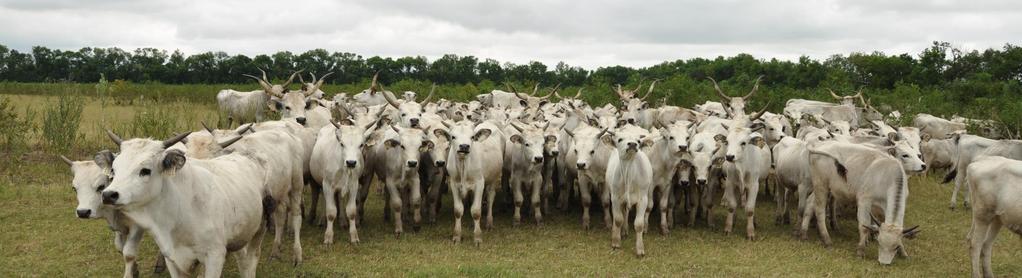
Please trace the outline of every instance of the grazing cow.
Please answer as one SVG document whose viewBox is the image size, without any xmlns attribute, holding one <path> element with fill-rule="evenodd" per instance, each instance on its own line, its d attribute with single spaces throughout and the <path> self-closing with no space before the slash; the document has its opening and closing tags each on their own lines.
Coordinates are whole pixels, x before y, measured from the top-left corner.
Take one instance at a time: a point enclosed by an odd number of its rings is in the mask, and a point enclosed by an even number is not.
<svg viewBox="0 0 1022 278">
<path fill-rule="evenodd" d="M 992 246 L 999 231 L 1002 226 L 1007 227 L 1009 231 L 1022 236 L 1022 201 L 1022 172 L 1022 161 L 996 156 L 979 156 L 968 167 L 968 178 L 972 194 L 972 228 L 969 234 L 973 277 L 994 277 L 991 264 L 992 252 Z"/>
<path fill-rule="evenodd" d="M 825 144 L 809 149 L 810 155 L 811 174 L 814 186 L 812 211 L 806 209 L 801 224 L 801 238 L 806 240 L 809 222 L 814 212 L 820 234 L 825 246 L 830 246 L 832 242 L 827 230 L 825 209 L 831 196 L 844 203 L 854 202 L 857 209 L 857 218 L 859 226 L 859 240 L 857 251 L 858 256 L 865 256 L 865 247 L 871 233 L 878 233 L 878 261 L 885 265 L 891 264 L 896 253 L 909 256 L 902 242 L 903 237 L 911 238 L 918 232 L 917 227 L 905 229 L 903 225 L 907 198 L 909 193 L 908 178 L 904 169 L 919 170 L 923 162 L 917 158 L 908 158 L 901 160 L 885 152 L 857 144 L 835 142 Z M 878 224 L 872 217 L 872 212 L 875 208 L 883 211 L 883 222 Z"/>
<path fill-rule="evenodd" d="M 439 137 L 445 138 L 449 143 L 449 149 L 447 159 L 446 168 L 449 175 L 449 187 L 452 196 L 455 218 L 453 240 L 457 244 L 461 239 L 461 219 L 464 213 L 464 199 L 468 197 L 469 192 L 473 193 L 470 211 L 474 224 L 473 239 L 477 246 L 482 243 L 481 232 L 481 225 L 483 194 L 486 193 L 487 215 L 487 227 L 492 229 L 492 210 L 496 189 L 500 184 L 503 160 L 494 158 L 502 156 L 504 141 L 503 136 L 496 125 L 486 122 L 476 125 L 469 121 L 462 121 L 455 124 L 444 123 L 445 129 L 435 129 L 434 133 Z"/>
<path fill-rule="evenodd" d="M 923 156 L 924 161 L 928 166 L 928 168 L 932 171 L 936 169 L 949 169 L 954 166 L 954 163 L 957 159 L 957 149 L 952 139 L 933 139 L 927 134 L 923 134 L 921 137 L 920 150 Z"/>
<path fill-rule="evenodd" d="M 303 166 L 301 156 L 305 151 L 300 139 L 283 130 L 263 130 L 242 136 L 238 135 L 228 139 L 214 136 L 214 131 L 208 129 L 203 131 L 193 132 L 182 140 L 186 147 L 185 153 L 188 157 L 198 159 L 210 159 L 227 153 L 236 152 L 249 153 L 265 163 L 266 167 L 264 190 L 272 198 L 277 201 L 273 213 L 274 219 L 281 219 L 275 223 L 275 233 L 270 258 L 279 257 L 279 251 L 285 229 L 285 218 L 290 222 L 294 237 L 293 254 L 293 261 L 296 265 L 301 263 L 303 254 L 300 240 L 302 192 L 304 184 L 303 175 Z"/>
<path fill-rule="evenodd" d="M 610 196 L 613 216 L 612 237 L 612 248 L 620 248 L 622 228 L 627 228 L 625 224 L 632 208 L 636 209 L 636 215 L 633 223 L 636 234 L 636 255 L 640 257 L 645 255 L 643 236 L 647 226 L 647 216 L 650 211 L 650 197 L 652 169 L 649 159 L 641 149 L 653 145 L 653 140 L 646 130 L 629 124 L 617 129 L 617 132 L 609 132 L 600 138 L 602 144 L 616 149 L 610 153 L 605 178 Z"/>
<path fill-rule="evenodd" d="M 966 124 L 962 123 L 954 122 L 928 114 L 920 113 L 913 120 L 913 126 L 919 128 L 921 133 L 929 134 L 931 138 L 942 139 L 948 138 L 953 133 L 966 130 Z"/>
<path fill-rule="evenodd" d="M 573 131 L 568 133 L 572 140 L 573 153 L 576 158 L 577 180 L 583 213 L 582 218 L 582 225 L 585 230 L 590 228 L 590 209 L 592 202 L 592 194 L 599 196 L 604 213 L 604 223 L 607 228 L 611 228 L 612 222 L 610 208 L 611 204 L 609 192 L 606 187 L 605 173 L 607 172 L 607 161 L 614 150 L 613 146 L 600 143 L 601 137 L 606 133 L 606 129 L 601 130 L 583 123 Z"/>
<path fill-rule="evenodd" d="M 274 202 L 264 191 L 266 163 L 246 153 L 234 153 L 207 160 L 188 158 L 180 150 L 166 150 L 189 134 L 188 132 L 162 142 L 149 139 L 124 140 L 108 131 L 112 140 L 120 146 L 121 153 L 110 164 L 101 166 L 114 176 L 110 185 L 102 191 L 103 203 L 121 210 L 124 214 L 153 235 L 173 277 L 187 276 L 197 262 L 205 266 L 205 277 L 220 277 L 227 252 L 236 252 L 240 271 L 243 277 L 254 277 L 266 222 Z"/>
<path fill-rule="evenodd" d="M 540 127 L 529 125 L 522 126 L 512 121 L 503 132 L 508 137 L 505 142 L 504 155 L 509 162 L 502 167 L 510 174 L 509 179 L 515 207 L 513 225 L 518 226 L 521 221 L 521 208 L 524 201 L 523 186 L 531 190 L 531 207 L 537 224 L 542 224 L 542 211 L 540 204 L 542 197 L 544 153 L 545 148 L 556 145 L 556 137 L 545 132 L 549 122 Z"/>
<path fill-rule="evenodd" d="M 363 147 L 373 143 L 366 140 L 374 131 L 372 128 L 378 121 L 371 121 L 366 126 L 356 125 L 345 125 L 335 124 L 321 128 L 313 152 L 312 162 L 310 164 L 312 176 L 322 184 L 326 211 L 326 229 L 324 235 L 324 244 L 333 244 L 333 225 L 338 213 L 338 200 L 344 203 L 344 219 L 346 219 L 351 244 L 356 244 L 360 242 L 357 229 L 358 209 L 357 199 L 360 189 L 360 179 L 363 175 L 365 160 L 363 154 Z"/>
<path fill-rule="evenodd" d="M 110 178 L 98 164 L 108 164 L 112 159 L 113 154 L 105 150 L 98 153 L 93 161 L 73 161 L 61 155 L 61 159 L 70 167 L 73 174 L 72 184 L 78 203 L 76 211 L 77 218 L 88 219 L 104 218 L 114 234 L 114 244 L 118 251 L 122 253 L 125 264 L 124 277 L 137 277 L 139 273 L 137 262 L 138 248 L 143 236 L 143 229 L 118 210 L 102 205 L 102 198 L 100 194 L 109 184 Z M 155 264 L 154 273 L 160 273 L 166 268 L 165 261 L 162 254 L 158 253 Z"/>
<path fill-rule="evenodd" d="M 366 150 L 367 170 L 383 182 L 388 198 L 389 207 L 393 216 L 396 236 L 400 236 L 403 232 L 402 211 L 406 211 L 403 205 L 410 204 L 410 211 L 413 215 L 413 231 L 419 231 L 421 220 L 421 196 L 419 176 L 419 160 L 423 152 L 429 151 L 433 144 L 426 136 L 423 130 L 415 128 L 404 128 L 392 125 L 391 128 L 383 128 L 373 133 L 368 141 L 384 143 L 375 145 Z"/>
<path fill-rule="evenodd" d="M 950 138 L 956 147 L 957 159 L 954 163 L 953 169 L 947 174 L 942 182 L 946 184 L 953 179 L 956 184 L 952 192 L 949 209 L 954 210 L 956 206 L 958 193 L 963 183 L 967 182 L 966 178 L 967 174 L 968 166 L 972 161 L 976 157 L 982 153 L 989 147 L 997 143 L 998 141 L 974 135 L 964 134 L 956 134 Z M 967 194 L 964 200 L 965 207 L 969 205 L 969 198 Z M 967 191 L 970 187 L 966 184 Z"/>
<path fill-rule="evenodd" d="M 728 115 L 733 117 L 736 115 L 745 115 L 745 104 L 748 99 L 757 92 L 760 82 L 763 76 L 758 76 L 753 87 L 747 95 L 740 97 L 731 97 L 725 94 L 718 85 L 716 81 L 711 77 L 706 77 L 713 82 L 715 91 L 721 99 L 724 106 L 724 110 Z"/>
<path fill-rule="evenodd" d="M 766 179 L 769 172 L 770 151 L 766 146 L 765 139 L 756 132 L 764 128 L 764 124 L 756 121 L 765 112 L 765 108 L 750 118 L 744 114 L 740 114 L 728 131 L 728 135 L 718 135 L 717 140 L 723 141 L 726 146 L 725 157 L 726 162 L 722 165 L 726 176 L 724 184 L 724 196 L 725 204 L 729 207 L 724 229 L 725 234 L 731 234 L 735 212 L 739 199 L 744 201 L 743 207 L 747 216 L 747 237 L 750 241 L 755 239 L 754 209 L 760 185 L 760 181 Z M 739 194 L 737 200 L 735 194 Z"/>
</svg>

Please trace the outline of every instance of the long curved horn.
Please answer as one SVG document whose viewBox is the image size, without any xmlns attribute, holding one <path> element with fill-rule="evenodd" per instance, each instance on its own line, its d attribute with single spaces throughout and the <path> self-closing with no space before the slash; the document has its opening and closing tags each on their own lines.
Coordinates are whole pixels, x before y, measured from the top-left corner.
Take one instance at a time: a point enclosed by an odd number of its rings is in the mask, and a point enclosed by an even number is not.
<svg viewBox="0 0 1022 278">
<path fill-rule="evenodd" d="M 711 80 L 714 86 L 714 88 L 719 97 L 726 103 L 730 103 L 730 97 L 725 94 L 724 93 L 719 86 L 715 79 L 711 77 L 707 77 L 707 79 Z"/>
<path fill-rule="evenodd" d="M 243 138 L 243 136 L 242 135 L 238 135 L 233 138 L 223 142 L 220 142 L 219 144 L 221 148 L 226 148 L 231 145 Z"/>
<path fill-rule="evenodd" d="M 760 84 L 760 82 L 763 77 L 763 75 L 759 75 L 761 76 L 758 76 L 755 82 L 754 86 L 747 95 L 744 96 L 743 99 L 747 99 L 753 95 L 757 92 Z"/>
<path fill-rule="evenodd" d="M 446 121 L 440 121 L 442 125 L 444 125 L 448 130 L 454 127 L 449 123 Z"/>
<path fill-rule="evenodd" d="M 420 102 L 424 104 L 427 103 L 430 101 L 434 94 L 436 87 L 435 82 L 433 85 L 432 83 L 431 89 L 429 93 L 426 98 L 422 101 Z"/>
<path fill-rule="evenodd" d="M 512 122 L 509 124 L 513 126 L 512 127 L 521 133 L 524 133 L 523 129 L 519 126 L 513 122 Z"/>
<path fill-rule="evenodd" d="M 574 97 L 572 98 L 576 99 L 580 98 L 582 94 L 583 89 L 581 86 L 578 90 L 578 91 Z"/>
<path fill-rule="evenodd" d="M 760 118 L 767 110 L 767 109 L 772 102 L 772 100 L 768 100 L 768 103 L 758 112 L 751 118 L 750 117 L 750 121 L 754 121 Z"/>
<path fill-rule="evenodd" d="M 316 84 L 316 89 L 318 90 L 322 85 L 325 81 L 327 77 L 333 74 L 335 72 L 330 72 L 317 79 L 316 79 L 314 74 L 313 76 L 315 80 L 312 82 Z"/>
<path fill-rule="evenodd" d="M 644 101 L 652 92 L 658 80 L 654 80 L 651 84 L 646 94 L 639 99 Z"/>
<path fill-rule="evenodd" d="M 575 137 L 575 135 L 570 129 L 564 128 L 563 130 L 571 137 Z"/>
<path fill-rule="evenodd" d="M 534 87 L 534 89 L 532 93 L 529 95 L 534 96 L 538 93 L 538 91 L 540 84 L 541 83 L 537 82 Z"/>
<path fill-rule="evenodd" d="M 312 83 L 316 83 L 319 79 L 317 77 L 314 72 L 310 72 L 310 76 L 312 77 Z M 300 74 L 299 77 L 301 77 Z M 304 84 L 304 81 L 303 82 Z"/>
<path fill-rule="evenodd" d="M 616 93 L 619 97 L 619 98 L 623 99 L 627 98 L 623 93 L 621 88 L 621 84 L 617 84 L 616 89 Z"/>
<path fill-rule="evenodd" d="M 383 94 L 388 103 L 392 106 L 399 109 L 400 103 L 393 95 L 393 94 L 388 91 L 383 91 Z"/>
<path fill-rule="evenodd" d="M 212 134 L 214 131 L 214 129 L 210 128 L 204 121 L 200 121 L 200 122 L 205 130 Z"/>
<path fill-rule="evenodd" d="M 378 71 L 374 74 L 370 87 L 370 93 L 374 93 L 378 91 L 378 79 L 379 71 Z"/>
<path fill-rule="evenodd" d="M 261 68 L 259 68 L 260 71 L 262 75 L 262 79 L 265 83 L 269 84 L 271 83 L 267 76 L 266 72 Z"/>
<path fill-rule="evenodd" d="M 292 74 L 286 82 L 281 85 L 283 87 L 286 89 L 293 81 L 294 78 L 303 71 L 305 70 L 303 69 L 304 70 L 299 70 L 293 73 Z"/>
<path fill-rule="evenodd" d="M 861 99 L 862 95 L 862 92 L 860 89 L 856 94 L 851 97 L 860 97 Z"/>
<path fill-rule="evenodd" d="M 298 75 L 299 80 L 302 85 L 303 83 L 303 87 L 305 83 L 306 85 L 306 83 L 302 75 Z M 314 74 L 310 72 L 311 73 L 309 74 L 314 76 Z M 315 77 L 313 77 L 313 80 L 316 80 L 315 79 Z M 315 81 L 312 82 L 314 83 Z"/>
<path fill-rule="evenodd" d="M 169 139 L 163 141 L 162 143 L 164 148 L 168 148 L 172 146 L 182 140 L 190 134 L 192 132 L 188 131 L 190 132 L 185 132 Z"/>
<path fill-rule="evenodd" d="M 121 137 L 116 134 L 109 129 L 106 130 L 108 136 L 115 144 L 120 145 L 122 144 L 123 140 Z"/>
<path fill-rule="evenodd" d="M 254 123 L 250 123 L 241 128 L 240 128 L 234 132 L 238 135 L 242 135 L 248 132 L 253 129 Z"/>
<path fill-rule="evenodd" d="M 242 74 L 242 75 L 256 80 L 261 87 L 268 93 L 270 92 L 271 87 L 268 83 L 261 79 L 255 76 L 247 74 Z"/>
<path fill-rule="evenodd" d="M 835 92 L 828 88 L 827 90 L 833 98 L 840 100 L 844 98 L 840 96 L 835 93 Z"/>
<path fill-rule="evenodd" d="M 354 115 L 350 110 L 347 105 L 347 104 L 338 102 L 335 106 L 336 108 L 334 109 L 339 109 L 341 113 L 342 111 L 343 113 L 343 115 L 352 116 Z"/>
<path fill-rule="evenodd" d="M 644 78 L 640 78 L 639 83 L 636 88 L 630 91 L 630 93 L 633 97 L 635 93 L 641 89 Z"/>
<path fill-rule="evenodd" d="M 73 161 L 66 157 L 67 156 L 61 155 L 60 156 L 61 160 L 70 166 L 74 165 L 73 164 Z"/>
<path fill-rule="evenodd" d="M 331 121 L 333 120 L 329 121 L 335 128 L 335 129 L 339 129 L 341 126 L 340 122 L 338 121 Z"/>
<path fill-rule="evenodd" d="M 601 140 L 600 139 L 604 134 L 608 133 L 608 128 L 603 128 L 600 133 L 597 134 L 596 137 L 597 140 Z"/>
</svg>

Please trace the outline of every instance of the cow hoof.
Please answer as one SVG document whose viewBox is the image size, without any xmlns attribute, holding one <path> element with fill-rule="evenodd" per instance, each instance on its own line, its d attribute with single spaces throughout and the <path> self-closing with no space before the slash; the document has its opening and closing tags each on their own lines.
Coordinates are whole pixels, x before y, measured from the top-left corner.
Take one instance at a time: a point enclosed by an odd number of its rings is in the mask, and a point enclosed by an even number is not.
<svg viewBox="0 0 1022 278">
<path fill-rule="evenodd" d="M 479 248 L 481 246 L 482 240 L 480 239 L 475 239 L 474 242 L 476 248 Z"/>
<path fill-rule="evenodd" d="M 159 265 L 154 266 L 153 273 L 154 274 L 159 274 L 163 273 L 166 269 L 166 267 L 158 264 Z"/>
<path fill-rule="evenodd" d="M 411 227 L 413 228 L 413 232 L 419 233 L 418 232 L 420 231 L 421 227 L 421 226 L 416 225 L 416 226 Z"/>
<path fill-rule="evenodd" d="M 645 256 L 645 252 L 643 251 L 637 251 L 636 254 L 638 258 L 643 258 Z"/>
<path fill-rule="evenodd" d="M 856 249 L 856 255 L 861 259 L 865 259 L 865 253 L 864 248 L 860 247 Z"/>
<path fill-rule="evenodd" d="M 402 232 L 396 232 L 395 237 L 396 239 L 400 239 Z"/>
<path fill-rule="evenodd" d="M 461 238 L 457 236 L 453 236 L 455 237 L 452 237 L 452 239 L 455 244 L 459 244 L 461 240 Z"/>
<path fill-rule="evenodd" d="M 745 238 L 747 238 L 747 240 L 754 241 L 756 240 L 756 236 L 754 235 L 749 235 Z"/>
<path fill-rule="evenodd" d="M 302 260 L 301 259 L 297 259 L 293 261 L 293 267 L 297 267 L 302 264 Z"/>
<path fill-rule="evenodd" d="M 360 244 L 360 240 L 356 239 L 355 240 L 351 240 L 350 243 L 355 246 L 358 246 Z"/>
<path fill-rule="evenodd" d="M 621 248 L 620 244 L 613 244 L 611 245 L 612 249 L 617 250 Z"/>
<path fill-rule="evenodd" d="M 328 240 L 324 240 L 323 244 L 326 245 L 331 245 L 333 244 L 333 240 L 331 239 L 326 239 Z"/>
<path fill-rule="evenodd" d="M 665 236 L 669 235 L 669 230 L 666 228 L 662 228 L 661 231 L 660 231 L 663 236 Z"/>
</svg>

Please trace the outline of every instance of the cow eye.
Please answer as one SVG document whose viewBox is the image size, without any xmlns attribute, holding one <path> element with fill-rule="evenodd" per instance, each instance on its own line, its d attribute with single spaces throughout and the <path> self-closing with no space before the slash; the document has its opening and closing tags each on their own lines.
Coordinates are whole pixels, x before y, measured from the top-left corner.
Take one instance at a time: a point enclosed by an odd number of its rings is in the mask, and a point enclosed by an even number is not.
<svg viewBox="0 0 1022 278">
<path fill-rule="evenodd" d="M 670 140 L 674 140 L 676 138 L 674 136 L 670 136 L 669 138 Z"/>
<path fill-rule="evenodd" d="M 902 155 L 903 158 L 909 158 L 909 155 L 905 154 L 906 155 Z"/>
<path fill-rule="evenodd" d="M 741 144 L 742 146 L 746 145 L 747 142 L 742 142 Z"/>
<path fill-rule="evenodd" d="M 404 113 L 401 114 L 402 118 L 403 117 L 407 115 Z"/>
<path fill-rule="evenodd" d="M 289 107 L 285 107 L 285 110 L 291 110 L 291 108 Z"/>
<path fill-rule="evenodd" d="M 104 185 L 99 185 L 101 186 L 97 187 L 97 191 L 96 189 L 97 192 L 102 192 L 106 187 L 105 183 Z"/>
<path fill-rule="evenodd" d="M 527 147 L 532 145 L 530 143 L 526 143 L 525 146 L 527 146 Z"/>
<path fill-rule="evenodd" d="M 591 152 L 590 150 L 590 154 L 595 154 L 595 150 L 592 150 Z"/>
<path fill-rule="evenodd" d="M 616 141 L 621 142 L 622 142 L 622 139 L 619 139 Z"/>
<path fill-rule="evenodd" d="M 74 192 L 77 192 L 77 188 L 73 187 L 72 188 Z"/>
<path fill-rule="evenodd" d="M 147 168 L 143 168 L 142 170 L 141 168 L 139 175 L 145 177 L 145 176 L 149 176 L 151 174 L 151 170 Z"/>
<path fill-rule="evenodd" d="M 577 154 L 578 152 L 577 148 L 576 150 L 573 151 Z"/>
</svg>

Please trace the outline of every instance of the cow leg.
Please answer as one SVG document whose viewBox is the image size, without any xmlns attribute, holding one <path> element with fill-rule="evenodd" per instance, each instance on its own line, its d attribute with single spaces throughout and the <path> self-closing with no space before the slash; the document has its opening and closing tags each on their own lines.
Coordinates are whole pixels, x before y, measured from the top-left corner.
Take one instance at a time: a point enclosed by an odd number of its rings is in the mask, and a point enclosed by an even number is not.
<svg viewBox="0 0 1022 278">
<path fill-rule="evenodd" d="M 388 198 L 390 207 L 390 210 L 392 213 L 393 222 L 395 227 L 395 234 L 398 238 L 403 231 L 401 215 L 402 210 L 402 206 L 401 193 L 397 188 L 397 181 L 387 181 L 385 187 L 388 194 Z"/>
<path fill-rule="evenodd" d="M 592 204 L 592 199 L 591 190 L 588 183 L 584 182 L 579 183 L 580 190 L 579 190 L 582 207 L 583 214 L 582 215 L 582 225 L 584 229 L 588 230 L 590 227 L 590 208 Z"/>
<path fill-rule="evenodd" d="M 486 218 L 486 229 L 494 229 L 493 218 L 493 209 L 495 198 L 496 191 L 496 187 L 500 185 L 498 183 L 485 184 L 486 198 L 487 213 Z"/>
<path fill-rule="evenodd" d="M 671 213 L 670 205 L 669 204 L 672 193 L 670 185 L 664 187 L 665 189 L 661 193 L 659 204 L 660 213 L 661 219 L 661 234 L 666 235 L 669 233 Z"/>
<path fill-rule="evenodd" d="M 481 244 L 482 240 L 481 220 L 483 191 L 485 190 L 485 185 L 482 179 L 477 179 L 474 186 L 472 191 L 473 195 L 473 201 L 470 210 L 473 219 L 474 225 L 474 229 L 473 234 L 474 238 L 474 242 L 477 247 Z"/>
<path fill-rule="evenodd" d="M 601 191 L 601 202 L 603 207 L 604 213 L 604 218 L 605 224 L 607 228 L 611 228 L 613 222 L 615 217 L 611 211 L 612 204 L 610 190 L 605 183 L 598 186 Z"/>
<path fill-rule="evenodd" d="M 125 264 L 125 268 L 124 277 L 126 278 L 139 276 L 139 272 L 137 263 L 138 247 L 143 235 L 143 228 L 136 226 L 127 228 L 129 229 L 124 245 L 122 253 Z"/>
<path fill-rule="evenodd" d="M 958 167 L 958 173 L 957 173 L 954 181 L 955 185 L 951 197 L 950 204 L 949 208 L 952 210 L 956 210 L 957 200 L 957 196 L 959 191 L 962 186 L 962 183 L 966 182 L 965 178 L 966 173 L 964 172 L 967 167 Z"/>
<path fill-rule="evenodd" d="M 747 190 L 746 189 L 747 196 L 745 200 L 744 209 L 746 213 L 747 217 L 747 228 L 746 226 L 748 240 L 756 240 L 755 227 L 755 207 L 758 196 L 759 185 L 759 181 L 757 179 L 753 178 Z"/>
<path fill-rule="evenodd" d="M 311 195 L 310 205 L 308 213 L 308 223 L 311 225 L 315 225 L 317 221 L 317 212 L 319 200 L 323 189 L 321 184 L 310 178 L 307 181 L 310 187 Z"/>
<path fill-rule="evenodd" d="M 807 215 L 805 211 L 809 201 L 808 198 L 811 183 L 807 183 L 803 182 L 797 186 L 797 206 L 795 216 L 795 223 L 801 223 L 803 215 Z"/>
<path fill-rule="evenodd" d="M 459 188 L 460 182 L 456 186 L 454 182 L 449 185 L 452 197 L 452 201 L 454 212 L 454 221 L 453 234 L 452 239 L 455 244 L 460 243 L 462 235 L 462 219 L 464 212 L 464 203 L 463 199 L 464 195 L 461 191 L 463 189 Z"/>
<path fill-rule="evenodd" d="M 612 234 L 612 238 L 611 247 L 614 249 L 618 249 L 621 247 L 622 231 L 622 227 L 625 221 L 625 215 L 626 211 L 625 209 L 626 205 L 623 199 L 613 203 L 613 207 L 612 211 L 613 215 L 613 223 L 611 229 Z"/>
<path fill-rule="evenodd" d="M 543 200 L 542 202 L 545 203 L 544 190 L 544 183 L 541 177 L 540 179 L 533 179 L 532 186 L 531 207 L 533 211 L 534 217 L 537 225 L 542 225 L 543 216 L 542 214 L 541 199 Z"/>
<path fill-rule="evenodd" d="M 427 219 L 430 224 L 435 224 L 439 208 L 440 201 L 440 192 L 443 185 L 443 181 L 444 177 L 443 172 L 433 176 L 434 182 L 433 180 L 429 189 L 428 188 L 426 207 L 428 211 Z"/>
<path fill-rule="evenodd" d="M 522 190 L 522 177 L 517 177 L 513 174 L 511 178 L 511 184 L 513 196 L 514 207 L 513 222 L 513 226 L 516 227 L 520 225 L 521 221 L 521 208 L 524 201 L 524 198 Z"/>
<path fill-rule="evenodd" d="M 421 213 L 422 199 L 420 184 L 418 181 L 414 181 L 407 185 L 409 188 L 411 204 L 411 208 L 413 224 L 412 228 L 414 232 L 418 232 L 421 228 L 421 223 L 422 217 Z"/>
<path fill-rule="evenodd" d="M 728 211 L 725 221 L 724 231 L 725 235 L 729 235 L 732 231 L 735 213 L 737 206 L 738 200 L 736 200 L 735 192 L 736 188 L 734 179 L 730 178 L 725 181 L 725 185 L 723 197 Z"/>
<path fill-rule="evenodd" d="M 253 237 L 241 251 L 238 258 L 239 268 L 242 277 L 255 277 L 258 263 L 259 256 L 261 251 L 262 240 L 266 229 L 261 226 Z M 214 276 L 206 276 L 209 277 L 216 277 Z M 301 224 L 301 221 L 297 222 Z"/>
<path fill-rule="evenodd" d="M 775 225 L 783 225 L 788 217 L 789 209 L 786 201 L 791 191 L 786 187 L 782 190 L 778 189 L 777 195 L 775 199 L 776 203 L 777 211 L 775 219 Z"/>
<path fill-rule="evenodd" d="M 640 197 L 639 201 L 636 207 L 636 217 L 633 224 L 635 229 L 636 237 L 636 256 L 642 257 L 646 254 L 644 246 L 643 236 L 648 226 L 648 216 L 651 210 L 650 199 L 645 197 Z"/>
<path fill-rule="evenodd" d="M 214 248 L 206 253 L 206 257 L 203 262 L 203 266 L 205 267 L 205 273 L 202 277 L 221 277 L 221 273 L 226 259 L 226 249 L 220 249 Z M 238 250 L 243 255 L 248 255 L 246 251 Z M 245 260 L 238 260 L 241 261 L 246 261 L 245 264 L 250 263 L 254 265 L 257 263 L 249 262 Z M 254 270 L 251 276 L 242 275 L 246 277 L 254 277 Z M 248 265 L 244 266 L 248 268 Z"/>
<path fill-rule="evenodd" d="M 688 211 L 689 220 L 688 221 L 688 227 L 694 227 L 696 222 L 697 218 L 698 207 L 701 205 L 699 201 L 701 200 L 700 196 L 705 189 L 701 188 L 697 185 L 696 186 L 692 186 L 687 190 L 686 199 L 686 208 Z"/>
<path fill-rule="evenodd" d="M 361 226 L 365 220 L 364 216 L 365 208 L 364 210 L 365 203 L 368 197 L 369 192 L 371 188 L 373 174 L 367 174 L 359 178 L 359 185 L 357 193 L 357 198 L 358 216 L 356 222 Z"/>
<path fill-rule="evenodd" d="M 817 222 L 817 227 L 819 231 L 820 235 L 825 247 L 829 248 L 832 244 L 832 241 L 829 235 L 827 224 L 827 216 L 826 209 L 829 202 L 829 193 L 822 190 L 818 190 L 813 193 L 816 197 L 815 204 L 815 215 Z"/>
<path fill-rule="evenodd" d="M 359 184 L 350 181 L 349 184 L 342 185 L 348 188 L 342 192 L 342 198 L 346 199 L 345 210 L 345 214 L 347 218 L 348 224 L 350 243 L 358 245 L 360 242 L 357 229 L 357 222 L 358 204 L 357 200 L 358 196 Z"/>
<path fill-rule="evenodd" d="M 282 199 L 274 209 L 272 213 L 273 224 L 274 228 L 274 238 L 271 247 L 270 255 L 268 260 L 279 258 L 280 254 L 280 245 L 282 242 L 282 238 L 286 222 L 287 210 Z"/>
<path fill-rule="evenodd" d="M 323 193 L 324 193 L 326 225 L 323 244 L 327 244 L 328 245 L 333 243 L 334 235 L 334 223 L 337 219 L 338 211 L 336 205 L 336 200 L 333 196 L 337 195 L 336 188 L 336 182 L 330 180 L 324 179 Z"/>
<path fill-rule="evenodd" d="M 982 249 L 983 268 L 985 277 L 994 277 L 992 270 L 992 246 L 997 236 L 999 231 L 1002 224 L 999 218 L 994 218 L 990 223 Z"/>
<path fill-rule="evenodd" d="M 154 267 L 153 273 L 155 274 L 159 274 L 164 272 L 167 268 L 167 266 L 165 258 L 161 252 L 157 252 L 157 256 Z"/>
<path fill-rule="evenodd" d="M 300 241 L 302 221 L 301 206 L 303 194 L 302 189 L 302 176 L 297 174 L 293 181 L 293 185 L 289 194 L 288 204 L 286 207 L 290 216 L 289 219 L 291 225 L 293 236 L 293 264 L 296 266 L 302 263 L 303 259 L 303 249 Z M 325 196 L 330 199 L 335 200 L 337 194 L 331 194 Z M 334 205 L 327 205 L 334 209 L 336 216 L 336 204 Z M 333 232 L 331 228 L 331 234 Z"/>
<path fill-rule="evenodd" d="M 865 258 L 865 249 L 867 245 L 870 231 L 867 227 L 872 224 L 871 219 L 871 212 L 872 202 L 866 198 L 861 198 L 857 203 L 857 215 L 858 229 L 860 238 L 857 246 L 856 253 L 860 258 Z"/>
</svg>

